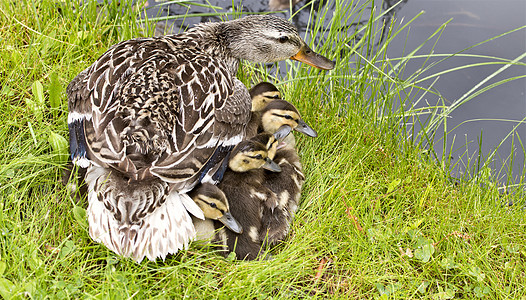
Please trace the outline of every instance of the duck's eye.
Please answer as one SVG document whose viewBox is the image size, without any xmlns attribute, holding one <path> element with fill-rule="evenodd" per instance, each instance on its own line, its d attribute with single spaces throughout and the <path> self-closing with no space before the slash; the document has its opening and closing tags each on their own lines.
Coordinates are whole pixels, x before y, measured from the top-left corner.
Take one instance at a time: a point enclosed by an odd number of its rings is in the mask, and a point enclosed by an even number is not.
<svg viewBox="0 0 526 300">
<path fill-rule="evenodd" d="M 284 115 L 285 119 L 289 120 L 293 120 L 293 117 L 289 115 Z"/>
<path fill-rule="evenodd" d="M 259 160 L 264 158 L 263 157 L 261 154 L 259 154 L 254 157 L 254 158 Z"/>
<path fill-rule="evenodd" d="M 271 97 L 274 99 L 279 99 L 280 97 L 280 95 L 275 95 Z"/>
<path fill-rule="evenodd" d="M 278 40 L 280 43 L 284 43 L 288 41 L 289 40 L 288 36 L 280 36 L 278 39 Z"/>
<path fill-rule="evenodd" d="M 208 204 L 213 208 L 216 208 L 217 207 L 216 203 L 212 202 Z"/>
</svg>

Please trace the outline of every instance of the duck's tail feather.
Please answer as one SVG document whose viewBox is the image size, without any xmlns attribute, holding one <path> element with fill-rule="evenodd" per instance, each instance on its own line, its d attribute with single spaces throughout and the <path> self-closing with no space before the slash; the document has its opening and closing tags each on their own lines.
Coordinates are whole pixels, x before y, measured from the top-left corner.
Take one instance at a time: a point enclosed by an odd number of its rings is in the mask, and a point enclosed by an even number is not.
<svg viewBox="0 0 526 300">
<path fill-rule="evenodd" d="M 197 218 L 204 220 L 205 218 L 203 212 L 190 196 L 186 194 L 180 194 L 181 198 L 181 201 L 187 211 Z"/>
<path fill-rule="evenodd" d="M 104 244 L 111 250 L 120 255 L 133 258 L 138 263 L 146 257 L 152 261 L 158 258 L 165 259 L 168 254 L 173 254 L 181 249 L 185 249 L 189 243 L 195 236 L 195 231 L 189 212 L 198 217 L 203 217 L 203 213 L 195 203 L 185 194 L 180 194 L 174 190 L 168 193 L 168 186 L 163 183 L 159 185 L 155 182 L 147 184 L 125 185 L 124 181 L 107 169 L 95 166 L 89 166 L 86 178 L 88 185 L 88 210 L 89 234 L 96 241 Z M 147 199 L 148 203 L 142 203 Z"/>
<path fill-rule="evenodd" d="M 144 256 L 153 261 L 157 258 L 165 259 L 168 254 L 174 254 L 181 249 L 186 249 L 191 239 L 195 237 L 195 230 L 190 216 L 187 212 L 183 203 L 184 194 L 180 194 L 173 190 L 166 199 L 165 203 L 158 208 L 144 219 L 143 228 L 139 231 L 141 235 L 135 248 L 132 257 L 139 262 Z"/>
</svg>

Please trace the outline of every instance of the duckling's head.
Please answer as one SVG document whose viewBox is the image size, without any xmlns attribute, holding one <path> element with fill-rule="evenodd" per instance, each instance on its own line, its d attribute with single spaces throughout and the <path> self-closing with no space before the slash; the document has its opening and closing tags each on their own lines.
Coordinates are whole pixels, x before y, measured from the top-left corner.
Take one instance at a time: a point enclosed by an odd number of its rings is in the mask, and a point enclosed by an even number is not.
<svg viewBox="0 0 526 300">
<path fill-rule="evenodd" d="M 306 124 L 302 119 L 297 109 L 290 103 L 282 99 L 278 99 L 271 102 L 263 109 L 261 117 L 261 123 L 265 132 L 275 134 L 282 126 L 287 125 L 291 127 L 292 129 L 311 137 L 317 137 L 316 131 Z"/>
<path fill-rule="evenodd" d="M 223 23 L 223 28 L 220 35 L 224 40 L 233 57 L 247 60 L 258 63 L 270 63 L 284 60 L 291 59 L 303 62 L 320 69 L 329 70 L 334 68 L 335 63 L 310 49 L 304 41 L 300 37 L 296 28 L 288 21 L 282 18 L 270 15 L 251 15 L 243 18 Z"/>
<path fill-rule="evenodd" d="M 272 84 L 268 82 L 262 82 L 252 87 L 249 92 L 252 100 L 252 112 L 259 112 L 263 110 L 267 105 L 269 103 L 276 99 L 280 99 L 281 97 L 280 91 Z"/>
<path fill-rule="evenodd" d="M 221 222 L 229 229 L 236 233 L 242 233 L 243 229 L 237 220 L 235 220 L 229 211 L 229 205 L 225 194 L 216 186 L 209 183 L 203 183 L 189 193 L 189 194 L 197 205 L 201 208 L 205 217 L 209 219 L 217 220 Z"/>
<path fill-rule="evenodd" d="M 259 168 L 263 168 L 275 172 L 280 172 L 281 168 L 269 157 L 269 152 L 266 147 L 266 145 L 256 140 L 251 139 L 249 140 L 244 140 L 234 147 L 230 155 L 229 164 L 229 168 L 235 172 L 245 172 Z"/>
<path fill-rule="evenodd" d="M 277 150 L 281 140 L 285 137 L 290 133 L 290 128 L 289 126 L 288 131 L 282 130 L 278 131 L 278 133 L 276 134 L 265 133 L 261 133 L 251 138 L 250 140 L 258 142 L 264 145 L 265 145 L 266 149 L 268 153 L 268 157 L 272 160 L 274 159 Z"/>
</svg>

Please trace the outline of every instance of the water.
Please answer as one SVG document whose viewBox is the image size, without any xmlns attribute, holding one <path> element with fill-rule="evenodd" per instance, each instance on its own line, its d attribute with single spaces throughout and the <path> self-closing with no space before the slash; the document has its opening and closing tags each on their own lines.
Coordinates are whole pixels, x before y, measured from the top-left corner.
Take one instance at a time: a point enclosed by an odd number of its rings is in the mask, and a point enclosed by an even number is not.
<svg viewBox="0 0 526 300">
<path fill-rule="evenodd" d="M 389 56 L 394 57 L 403 55 L 403 47 L 410 51 L 424 41 L 441 24 L 451 19 L 435 48 L 435 53 L 454 53 L 518 27 L 526 25 L 526 1 L 520 0 L 486 1 L 487 0 L 469 1 L 430 0 L 426 1 L 407 1 L 397 13 L 397 20 L 403 15 L 406 19 L 414 17 L 423 9 L 425 14 L 412 23 L 409 39 L 396 39 L 390 46 Z M 466 142 L 474 142 L 469 146 L 470 154 L 477 155 L 478 141 L 482 132 L 482 154 L 487 155 L 503 140 L 517 123 L 487 120 L 462 123 L 467 120 L 488 119 L 523 120 L 526 116 L 526 79 L 519 79 L 492 89 L 460 107 L 452 113 L 448 126 L 451 130 L 458 125 L 448 136 L 448 146 L 456 138 L 452 148 L 458 150 L 450 155 L 456 160 L 464 151 Z M 442 76 L 435 86 L 450 104 L 502 66 L 495 65 L 467 69 Z M 471 49 L 467 53 L 514 59 L 526 51 L 526 31 L 522 30 Z M 458 66 L 485 61 L 481 59 L 465 58 L 451 58 L 439 64 L 432 72 L 437 72 Z M 513 66 L 488 82 L 485 86 L 503 79 L 526 74 L 526 67 Z M 525 163 L 523 154 L 519 152 L 513 164 L 513 174 L 521 174 Z M 510 155 L 511 140 L 509 139 L 498 149 L 502 159 Z M 409 75 L 420 67 L 421 61 L 413 61 L 406 70 Z M 516 130 L 522 141 L 526 141 L 526 124 L 523 124 Z M 493 167 L 498 171 L 502 165 L 497 161 Z M 442 154 L 442 145 L 435 147 L 437 153 Z M 429 46 L 419 52 L 424 54 L 429 52 Z M 428 98 L 429 103 L 436 102 L 436 98 Z M 463 172 L 461 167 L 458 171 Z"/>
<path fill-rule="evenodd" d="M 526 24 L 526 0 L 503 0 L 499 1 L 481 0 L 474 1 L 466 0 L 405 0 L 393 10 L 394 18 L 390 15 L 386 18 L 398 24 L 402 18 L 411 19 L 424 9 L 425 14 L 417 19 L 410 27 L 410 36 L 403 33 L 389 45 L 388 56 L 394 58 L 410 52 L 426 39 L 442 24 L 452 18 L 435 47 L 435 53 L 454 53 L 493 37 Z M 448 129 L 454 129 L 447 137 L 448 147 L 457 151 L 447 154 L 456 162 L 465 150 L 465 145 L 468 144 L 470 155 L 475 156 L 479 147 L 478 140 L 482 134 L 482 153 L 487 156 L 508 134 L 517 123 L 486 120 L 463 123 L 468 120 L 483 119 L 499 119 L 519 121 L 526 117 L 526 79 L 520 79 L 494 88 L 463 105 L 452 113 L 448 123 Z M 498 69 L 501 65 L 496 65 L 466 69 L 443 75 L 434 86 L 444 97 L 446 104 L 450 104 Z M 522 30 L 471 49 L 467 53 L 513 59 L 526 51 L 526 30 Z M 149 17 L 182 15 L 186 13 L 210 13 L 215 11 L 208 8 L 192 6 L 189 10 L 179 5 L 171 5 L 148 10 Z M 180 27 L 206 21 L 218 21 L 219 17 L 199 16 L 162 22 L 158 29 L 165 32 L 178 31 Z M 303 36 L 311 14 L 311 9 L 299 9 L 307 1 L 301 1 L 293 10 L 293 21 Z M 455 57 L 441 63 L 430 71 L 434 73 L 458 66 L 484 61 L 480 59 Z M 243 5 L 243 13 L 269 12 L 268 0 L 244 0 Z M 503 79 L 526 74 L 526 67 L 513 66 L 491 80 L 485 86 Z M 516 156 L 512 166 L 513 174 L 521 174 L 525 164 L 524 157 L 520 151 Z M 232 1 L 209 0 L 201 2 L 223 7 L 217 12 L 232 12 Z M 511 141 L 508 137 L 499 150 L 500 159 L 504 159 L 510 155 Z M 422 61 L 414 60 L 407 65 L 405 73 L 410 74 L 420 68 Z M 318 1 L 314 1 L 314 15 L 319 7 L 329 10 L 327 17 L 332 17 L 330 11 L 334 5 L 330 3 L 325 7 Z M 515 132 L 526 144 L 526 124 L 522 124 Z M 463 160 L 454 171 L 457 175 L 465 171 L 463 166 L 467 160 Z M 427 95 L 426 102 L 433 104 L 440 100 L 432 95 Z M 388 8 L 399 1 L 382 1 L 383 9 Z M 428 54 L 433 43 L 422 49 L 418 54 Z M 435 148 L 440 158 L 443 149 L 441 141 Z M 493 167 L 496 172 L 503 166 L 497 159 Z M 286 18 L 290 17 L 289 11 L 276 14 Z M 358 24 L 348 24 L 351 31 Z M 149 6 L 160 3 L 150 0 Z M 240 1 L 234 1 L 234 6 L 239 7 Z M 442 138 L 439 132 L 437 140 Z"/>
</svg>

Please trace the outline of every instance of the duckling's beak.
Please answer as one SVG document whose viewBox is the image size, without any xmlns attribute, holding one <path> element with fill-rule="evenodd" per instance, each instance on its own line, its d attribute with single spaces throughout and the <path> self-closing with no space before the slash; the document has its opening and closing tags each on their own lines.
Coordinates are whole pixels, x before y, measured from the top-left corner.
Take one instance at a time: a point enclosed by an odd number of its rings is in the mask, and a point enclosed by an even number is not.
<svg viewBox="0 0 526 300">
<path fill-rule="evenodd" d="M 317 132 L 308 125 L 302 120 L 300 120 L 302 119 L 298 120 L 298 126 L 294 129 L 297 131 L 306 135 L 310 137 L 317 137 Z"/>
<path fill-rule="evenodd" d="M 265 161 L 266 161 L 264 165 L 262 166 L 263 168 L 273 172 L 281 172 L 281 169 L 279 165 L 274 162 L 274 161 L 267 157 Z"/>
<path fill-rule="evenodd" d="M 231 212 L 227 212 L 219 219 L 218 220 L 222 223 L 229 229 L 234 232 L 240 234 L 243 232 L 243 228 L 242 227 L 237 220 L 236 221 L 230 213 Z"/>
<path fill-rule="evenodd" d="M 335 66 L 335 62 L 330 60 L 327 58 L 315 52 L 311 49 L 305 44 L 300 48 L 300 51 L 298 53 L 291 57 L 291 59 L 299 61 L 307 64 L 314 67 L 324 70 L 332 70 Z"/>
<path fill-rule="evenodd" d="M 275 139 L 279 141 L 283 140 L 292 130 L 292 127 L 288 125 L 283 125 L 273 134 Z"/>
</svg>

